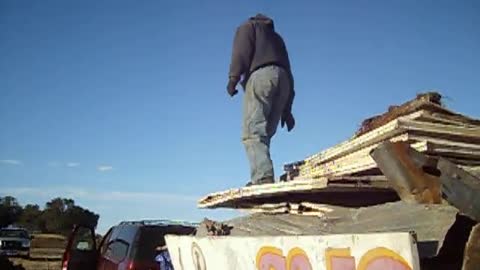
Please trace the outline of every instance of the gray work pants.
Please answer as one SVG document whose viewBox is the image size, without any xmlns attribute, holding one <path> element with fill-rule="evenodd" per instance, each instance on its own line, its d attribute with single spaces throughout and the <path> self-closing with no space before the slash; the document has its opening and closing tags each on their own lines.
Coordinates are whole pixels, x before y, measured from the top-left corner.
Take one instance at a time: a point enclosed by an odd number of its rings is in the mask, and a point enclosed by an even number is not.
<svg viewBox="0 0 480 270">
<path fill-rule="evenodd" d="M 263 178 L 270 177 L 274 177 L 273 165 L 270 155 L 270 143 L 271 139 L 275 133 L 283 111 L 286 105 L 290 91 L 290 80 L 287 72 L 282 68 L 275 66 L 267 66 L 253 72 L 250 77 L 247 83 L 244 98 L 243 126 L 242 139 L 249 160 L 251 171 L 251 182 L 256 183 Z"/>
</svg>

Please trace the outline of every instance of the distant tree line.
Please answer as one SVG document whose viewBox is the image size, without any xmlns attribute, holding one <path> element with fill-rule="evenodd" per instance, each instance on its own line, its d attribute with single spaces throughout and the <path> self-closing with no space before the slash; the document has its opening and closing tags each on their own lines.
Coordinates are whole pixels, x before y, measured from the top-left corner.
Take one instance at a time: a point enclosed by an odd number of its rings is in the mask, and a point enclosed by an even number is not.
<svg viewBox="0 0 480 270">
<path fill-rule="evenodd" d="M 63 198 L 55 198 L 45 204 L 42 210 L 39 205 L 33 204 L 28 204 L 23 207 L 18 203 L 17 199 L 11 196 L 0 197 L 0 227 L 5 227 L 9 225 L 14 225 L 22 227 L 32 231 L 39 231 L 45 233 L 57 233 L 66 234 L 71 230 L 74 224 L 79 224 L 93 227 L 97 226 L 99 215 L 89 210 L 75 204 L 74 200 Z"/>
</svg>

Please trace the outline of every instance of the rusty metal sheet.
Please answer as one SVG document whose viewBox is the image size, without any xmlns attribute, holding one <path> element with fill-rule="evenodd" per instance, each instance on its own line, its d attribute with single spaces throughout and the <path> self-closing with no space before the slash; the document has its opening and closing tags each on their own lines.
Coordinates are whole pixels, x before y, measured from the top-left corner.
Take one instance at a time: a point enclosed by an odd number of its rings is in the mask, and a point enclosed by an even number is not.
<svg viewBox="0 0 480 270">
<path fill-rule="evenodd" d="M 436 160 L 431 159 L 411 148 L 407 143 L 401 142 L 384 142 L 371 152 L 371 155 L 384 175 L 390 180 L 392 186 L 397 192 L 400 198 L 405 201 L 423 203 L 440 203 L 442 199 L 440 189 L 440 184 L 438 178 L 435 174 L 439 174 L 436 170 Z"/>
</svg>

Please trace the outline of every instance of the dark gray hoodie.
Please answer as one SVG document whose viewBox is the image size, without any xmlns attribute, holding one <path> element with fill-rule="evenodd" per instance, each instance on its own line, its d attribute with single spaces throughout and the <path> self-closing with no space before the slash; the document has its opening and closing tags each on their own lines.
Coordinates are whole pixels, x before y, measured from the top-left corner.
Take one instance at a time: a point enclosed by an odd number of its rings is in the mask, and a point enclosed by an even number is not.
<svg viewBox="0 0 480 270">
<path fill-rule="evenodd" d="M 284 68 L 289 74 L 291 78 L 291 99 L 289 103 L 290 108 L 293 101 L 294 90 L 293 92 L 293 77 L 291 71 L 290 63 L 287 50 L 284 42 L 281 36 L 274 30 L 274 23 L 272 19 L 262 14 L 258 14 L 250 18 L 244 23 L 238 27 L 234 39 L 231 62 L 230 66 L 229 77 L 244 77 L 243 86 L 245 86 L 250 74 L 262 67 L 270 65 L 276 65 Z"/>
</svg>

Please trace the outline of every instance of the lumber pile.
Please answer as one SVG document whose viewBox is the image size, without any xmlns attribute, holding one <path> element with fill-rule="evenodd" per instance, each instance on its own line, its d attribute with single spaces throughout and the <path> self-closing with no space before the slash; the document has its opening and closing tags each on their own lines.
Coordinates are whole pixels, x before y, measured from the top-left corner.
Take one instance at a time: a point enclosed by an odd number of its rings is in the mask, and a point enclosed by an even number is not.
<svg viewBox="0 0 480 270">
<path fill-rule="evenodd" d="M 308 157 L 304 160 L 283 166 L 286 172 L 285 180 L 310 179 L 318 179 L 343 176 L 372 176 L 381 174 L 369 153 L 382 142 L 388 140 L 394 142 L 401 141 L 408 142 L 413 148 L 430 156 L 446 158 L 458 165 L 463 166 L 466 170 L 477 171 L 480 164 L 480 121 L 451 111 L 441 105 L 441 96 L 437 93 L 429 93 L 420 95 L 415 99 L 399 106 L 392 107 L 385 114 L 365 120 L 362 126 L 353 138 L 321 152 Z"/>
<path fill-rule="evenodd" d="M 199 208 L 216 208 L 221 207 L 241 209 L 248 209 L 254 212 L 267 212 L 274 213 L 279 211 L 283 213 L 323 215 L 313 208 L 303 207 L 306 203 L 336 205 L 355 207 L 372 205 L 399 200 L 397 195 L 369 153 L 384 141 L 407 142 L 412 148 L 429 156 L 445 158 L 474 175 L 480 175 L 480 121 L 452 111 L 444 107 L 441 102 L 441 95 L 437 93 L 419 94 L 415 99 L 398 106 L 391 106 L 386 113 L 365 120 L 360 128 L 351 139 L 299 161 L 284 166 L 285 173 L 278 183 L 256 186 L 237 188 L 209 194 L 199 200 L 198 204 Z"/>
</svg>

